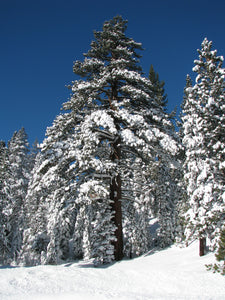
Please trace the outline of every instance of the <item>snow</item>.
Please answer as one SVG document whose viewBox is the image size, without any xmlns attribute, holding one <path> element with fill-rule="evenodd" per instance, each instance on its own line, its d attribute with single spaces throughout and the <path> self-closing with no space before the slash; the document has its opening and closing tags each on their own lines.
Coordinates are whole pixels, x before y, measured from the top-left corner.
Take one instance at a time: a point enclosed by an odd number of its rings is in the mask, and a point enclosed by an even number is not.
<svg viewBox="0 0 225 300">
<path fill-rule="evenodd" d="M 225 276 L 214 274 L 206 270 L 205 264 L 214 263 L 214 255 L 210 253 L 202 257 L 198 257 L 198 242 L 194 242 L 188 248 L 182 248 L 173 246 L 164 250 L 154 252 L 144 256 L 131 260 L 124 260 L 120 262 L 98 268 L 94 268 L 91 262 L 80 261 L 56 266 L 40 266 L 32 267 L 0 268 L 0 300 L 23 300 L 27 299 L 31 300 L 60 299 L 115 299 L 130 300 L 135 299 L 139 300 L 156 299 L 225 299 Z"/>
</svg>

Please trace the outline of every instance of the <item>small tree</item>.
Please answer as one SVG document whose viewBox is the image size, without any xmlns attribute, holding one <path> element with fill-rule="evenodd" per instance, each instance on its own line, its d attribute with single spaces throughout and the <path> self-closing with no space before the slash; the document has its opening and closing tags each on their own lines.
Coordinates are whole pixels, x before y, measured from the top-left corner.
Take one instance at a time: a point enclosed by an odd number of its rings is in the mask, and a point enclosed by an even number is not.
<svg viewBox="0 0 225 300">
<path fill-rule="evenodd" d="M 221 269 L 222 274 L 225 275 L 225 230 L 224 228 L 221 232 L 220 237 L 218 250 L 216 255 L 216 259 L 219 261 L 223 262 L 223 265 Z"/>
<path fill-rule="evenodd" d="M 216 255 L 215 255 L 218 262 L 213 265 L 211 264 L 206 266 L 208 270 L 212 270 L 214 273 L 217 272 L 223 274 L 221 275 L 225 275 L 225 230 L 224 228 L 221 230 L 220 237 L 218 244 L 218 247 Z"/>
</svg>

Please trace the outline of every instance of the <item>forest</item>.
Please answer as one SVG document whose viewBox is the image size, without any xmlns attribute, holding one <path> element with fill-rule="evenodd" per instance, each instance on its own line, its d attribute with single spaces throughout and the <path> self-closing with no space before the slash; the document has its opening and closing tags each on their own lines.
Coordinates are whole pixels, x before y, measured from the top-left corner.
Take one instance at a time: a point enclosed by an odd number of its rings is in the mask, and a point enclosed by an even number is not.
<svg viewBox="0 0 225 300">
<path fill-rule="evenodd" d="M 33 266 L 43 264 L 55 264 L 78 259 L 92 259 L 96 266 L 139 256 L 154 248 L 164 248 L 175 243 L 189 244 L 194 240 L 199 239 L 199 255 L 204 255 L 208 251 L 214 251 L 219 264 L 210 267 L 225 274 L 225 118 L 225 70 L 222 66 L 223 60 L 212 47 L 212 42 L 204 39 L 198 52 L 199 57 L 194 63 L 195 79 L 187 75 L 180 115 L 178 118 L 175 111 L 168 113 L 167 100 L 164 83 L 151 65 L 148 77 L 144 77 L 140 63 L 142 45 L 126 35 L 127 21 L 118 16 L 103 24 L 102 31 L 95 31 L 89 50 L 84 56 L 84 61 L 75 61 L 72 72 L 81 78 L 70 83 L 71 98 L 63 104 L 61 113 L 56 117 L 51 127 L 46 128 L 46 138 L 40 143 L 36 142 L 30 148 L 25 128 L 15 132 L 9 142 L 0 141 L 0 264 Z"/>
</svg>

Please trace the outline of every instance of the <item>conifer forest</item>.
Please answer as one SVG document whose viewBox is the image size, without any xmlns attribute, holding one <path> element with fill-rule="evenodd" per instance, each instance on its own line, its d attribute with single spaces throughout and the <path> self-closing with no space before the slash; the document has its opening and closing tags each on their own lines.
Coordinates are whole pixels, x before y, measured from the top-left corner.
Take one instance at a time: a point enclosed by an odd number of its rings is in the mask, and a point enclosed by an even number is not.
<svg viewBox="0 0 225 300">
<path fill-rule="evenodd" d="M 142 45 L 126 35 L 127 21 L 119 16 L 103 23 L 102 31 L 96 31 L 88 52 L 84 54 L 83 60 L 74 62 L 73 73 L 80 78 L 70 83 L 71 98 L 63 104 L 62 109 L 51 126 L 46 129 L 46 137 L 40 144 L 37 140 L 30 148 L 25 128 L 15 132 L 9 142 L 0 141 L 0 265 L 14 264 L 29 266 L 44 264 L 55 264 L 78 259 L 92 259 L 96 266 L 127 258 L 137 257 L 154 248 L 164 248 L 174 243 L 190 244 L 194 240 L 199 239 L 199 254 L 204 255 L 206 251 L 214 251 L 218 261 L 218 266 L 224 273 L 225 231 L 225 71 L 222 65 L 223 57 L 218 55 L 211 42 L 205 38 L 197 51 L 193 70 L 196 75 L 193 79 L 187 74 L 179 119 L 174 112 L 168 112 L 167 105 L 168 101 L 164 85 L 153 65 L 149 66 L 149 76 L 144 76 L 140 62 Z"/>
</svg>

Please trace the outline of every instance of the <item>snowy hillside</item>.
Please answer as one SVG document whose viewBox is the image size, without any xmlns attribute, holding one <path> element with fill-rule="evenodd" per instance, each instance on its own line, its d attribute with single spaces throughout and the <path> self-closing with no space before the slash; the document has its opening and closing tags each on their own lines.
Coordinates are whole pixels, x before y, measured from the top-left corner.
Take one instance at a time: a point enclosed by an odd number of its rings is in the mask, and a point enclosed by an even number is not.
<svg viewBox="0 0 225 300">
<path fill-rule="evenodd" d="M 195 242 L 187 248 L 181 248 L 173 246 L 170 248 L 131 260 L 125 260 L 106 267 L 98 268 L 94 268 L 91 263 L 80 261 L 81 262 L 55 266 L 22 267 L 14 268 L 0 268 L 0 300 L 51 299 L 73 299 L 77 300 L 82 299 L 125 299 L 129 300 L 134 299 L 193 299 L 225 299 L 225 277 L 223 276 L 206 271 L 205 264 L 214 262 L 214 254 L 209 254 L 200 258 L 198 255 L 198 243 Z"/>
</svg>

